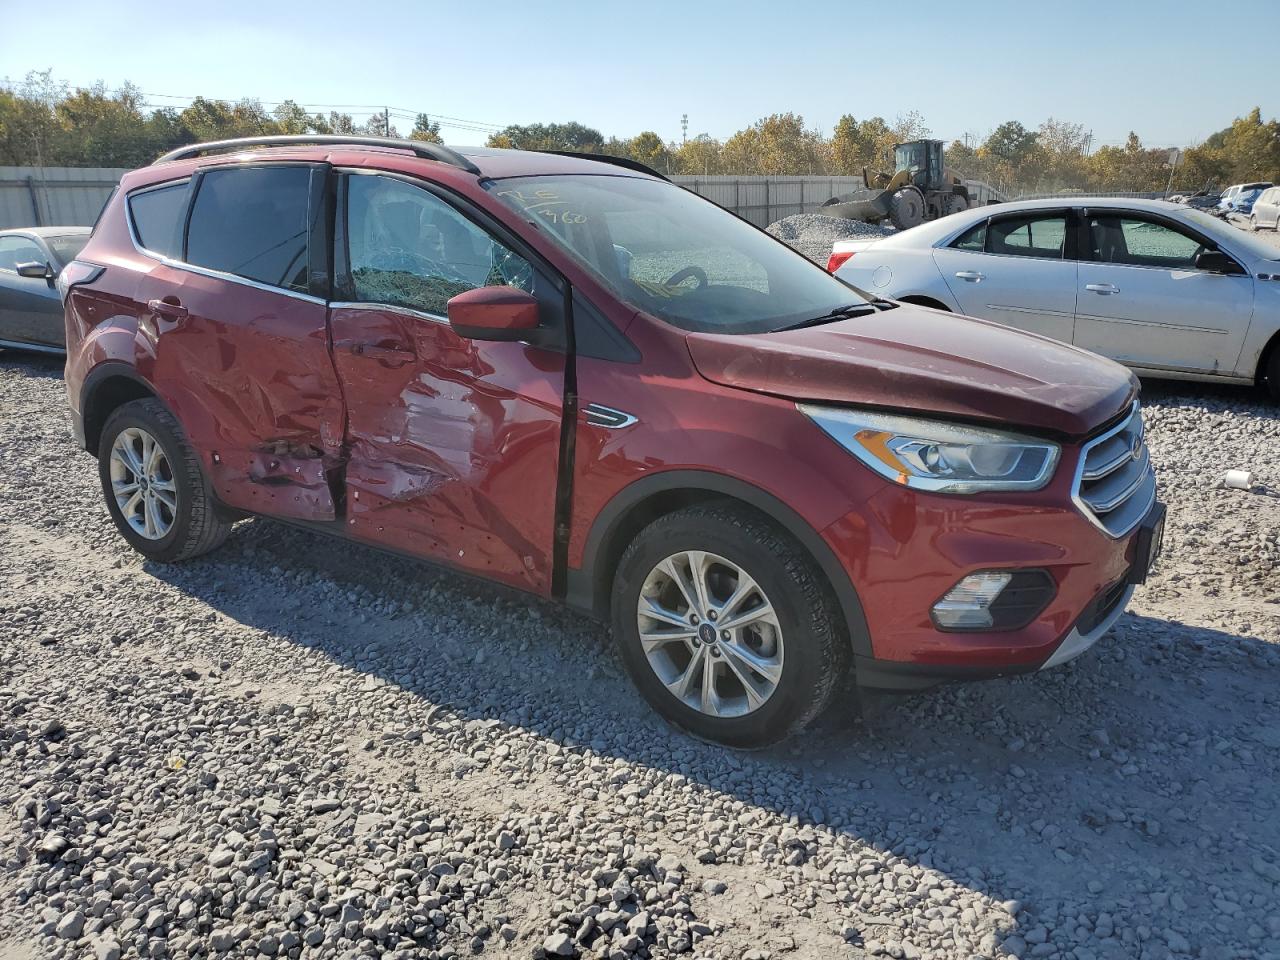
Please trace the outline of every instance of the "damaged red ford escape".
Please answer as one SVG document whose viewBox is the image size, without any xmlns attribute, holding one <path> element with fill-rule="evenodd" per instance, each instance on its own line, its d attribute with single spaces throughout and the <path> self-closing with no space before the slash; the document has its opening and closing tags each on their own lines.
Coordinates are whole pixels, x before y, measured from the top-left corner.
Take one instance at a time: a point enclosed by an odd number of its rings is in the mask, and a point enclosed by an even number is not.
<svg viewBox="0 0 1280 960">
<path fill-rule="evenodd" d="M 747 223 L 628 160 L 351 138 L 295 137 L 185 147 L 125 177 L 78 260 L 60 276 L 66 307 L 68 393 L 78 440 L 96 457 L 108 509 L 124 538 L 146 557 L 176 562 L 214 549 L 241 515 L 281 518 L 504 583 L 609 618 L 623 659 L 640 691 L 663 716 L 702 736 L 737 746 L 769 744 L 804 726 L 830 702 L 848 671 L 866 688 L 921 689 L 942 681 L 1035 671 L 1071 660 L 1110 629 L 1158 552 L 1163 515 L 1143 437 L 1135 378 L 1118 365 L 1050 339 L 862 294 Z"/>
</svg>

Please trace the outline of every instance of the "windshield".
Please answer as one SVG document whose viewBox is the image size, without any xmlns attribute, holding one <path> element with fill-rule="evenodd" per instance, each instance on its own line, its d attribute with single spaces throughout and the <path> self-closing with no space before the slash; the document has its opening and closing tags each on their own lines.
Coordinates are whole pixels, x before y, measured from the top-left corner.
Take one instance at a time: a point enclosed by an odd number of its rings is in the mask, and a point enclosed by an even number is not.
<svg viewBox="0 0 1280 960">
<path fill-rule="evenodd" d="M 493 181 L 490 187 L 498 197 L 543 230 L 625 302 L 685 330 L 737 334 L 770 332 L 867 303 L 864 297 L 799 254 L 717 206 L 677 186 L 661 181 L 609 175 L 577 175 L 516 178 Z"/>
<path fill-rule="evenodd" d="M 1228 250 L 1241 250 L 1258 259 L 1275 261 L 1280 259 L 1280 247 L 1273 246 L 1252 234 L 1233 227 L 1221 220 L 1195 208 L 1187 208 L 1181 212 L 1187 221 L 1216 241 L 1225 245 Z"/>
<path fill-rule="evenodd" d="M 57 266 L 64 266 L 74 260 L 87 243 L 90 236 L 86 235 L 71 235 L 46 237 L 45 241 L 51 252 L 58 262 Z"/>
<path fill-rule="evenodd" d="M 896 169 L 901 170 L 906 169 L 914 172 L 923 168 L 925 164 L 925 149 L 924 144 L 914 144 L 907 146 L 900 146 L 896 148 L 895 153 Z"/>
</svg>

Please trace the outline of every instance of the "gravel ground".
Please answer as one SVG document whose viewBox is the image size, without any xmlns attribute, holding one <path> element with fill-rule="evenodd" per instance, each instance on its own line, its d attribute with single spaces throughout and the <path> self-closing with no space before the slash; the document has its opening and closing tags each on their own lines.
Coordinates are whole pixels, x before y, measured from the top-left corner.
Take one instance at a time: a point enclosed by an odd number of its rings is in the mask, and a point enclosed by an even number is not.
<svg viewBox="0 0 1280 960">
<path fill-rule="evenodd" d="M 837 240 L 855 237 L 885 237 L 897 231 L 891 226 L 882 226 L 816 214 L 793 215 L 770 224 L 766 229 L 770 234 L 786 242 L 813 260 L 825 266 L 831 254 L 832 244 Z"/>
<path fill-rule="evenodd" d="M 1264 227 L 1253 233 L 1256 237 L 1280 249 L 1280 230 L 1275 230 Z M 1234 225 L 1242 229 L 1248 230 L 1247 223 L 1238 220 L 1233 220 Z"/>
<path fill-rule="evenodd" d="M 58 362 L 0 354 L 0 958 L 473 956 L 776 958 L 1280 958 L 1280 417 L 1248 391 L 1148 385 L 1148 430 L 1170 512 L 1165 561 L 1111 636 L 1073 664 L 1045 674 L 878 701 L 865 720 L 848 698 L 806 735 L 771 751 L 743 755 L 691 741 L 655 719 L 628 685 L 599 625 L 565 611 L 263 520 L 241 523 L 217 554 L 178 567 L 142 562 L 115 533 L 102 503 L 93 465 L 70 441 Z M 1224 469 L 1249 465 L 1259 484 L 1249 492 L 1221 488 Z"/>
</svg>

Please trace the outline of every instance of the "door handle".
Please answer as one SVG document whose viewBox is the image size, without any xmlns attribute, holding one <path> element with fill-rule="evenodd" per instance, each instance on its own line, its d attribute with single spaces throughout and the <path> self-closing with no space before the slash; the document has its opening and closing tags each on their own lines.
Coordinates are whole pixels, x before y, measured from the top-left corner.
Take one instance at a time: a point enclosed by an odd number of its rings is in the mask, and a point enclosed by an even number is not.
<svg viewBox="0 0 1280 960">
<path fill-rule="evenodd" d="M 384 347 L 367 344 L 356 344 L 351 348 L 354 354 L 376 360 L 389 365 L 401 365 L 416 360 L 416 354 L 412 351 L 396 347 Z"/>
<path fill-rule="evenodd" d="M 162 299 L 152 299 L 148 301 L 148 308 L 152 314 L 177 322 L 184 320 L 188 317 L 189 313 L 188 309 L 180 304 L 175 298 L 170 297 Z"/>
<path fill-rule="evenodd" d="M 979 282 L 985 278 L 984 274 L 979 271 L 960 271 L 955 273 L 955 277 L 970 282 Z"/>
<path fill-rule="evenodd" d="M 1117 294 L 1120 292 L 1119 288 L 1112 284 L 1108 283 L 1092 283 L 1086 285 L 1085 290 L 1102 295 L 1108 295 Z"/>
</svg>

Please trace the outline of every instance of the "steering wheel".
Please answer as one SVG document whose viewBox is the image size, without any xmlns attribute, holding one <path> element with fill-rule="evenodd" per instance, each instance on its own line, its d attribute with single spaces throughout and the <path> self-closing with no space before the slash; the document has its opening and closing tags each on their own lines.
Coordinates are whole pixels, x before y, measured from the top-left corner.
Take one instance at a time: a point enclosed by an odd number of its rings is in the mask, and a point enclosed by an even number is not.
<svg viewBox="0 0 1280 960">
<path fill-rule="evenodd" d="M 709 286 L 709 280 L 705 271 L 697 266 L 688 266 L 676 272 L 663 285 L 667 287 L 675 287 L 691 277 L 699 282 L 695 290 Z"/>
</svg>

